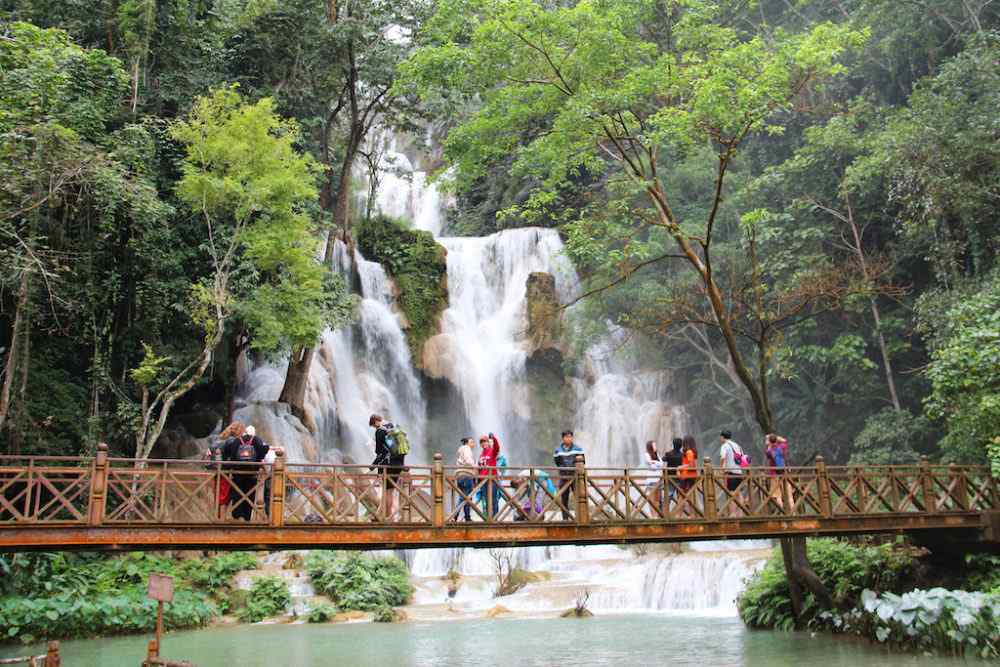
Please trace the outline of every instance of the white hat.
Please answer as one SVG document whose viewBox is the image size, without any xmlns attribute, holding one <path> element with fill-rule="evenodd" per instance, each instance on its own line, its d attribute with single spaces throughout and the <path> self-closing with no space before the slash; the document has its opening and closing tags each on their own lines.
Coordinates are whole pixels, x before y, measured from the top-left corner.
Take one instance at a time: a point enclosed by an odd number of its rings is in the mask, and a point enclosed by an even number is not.
<svg viewBox="0 0 1000 667">
<path fill-rule="evenodd" d="M 247 435 L 252 438 L 256 436 L 256 431 L 254 426 L 251 425 L 246 428 L 245 433 Z"/>
</svg>

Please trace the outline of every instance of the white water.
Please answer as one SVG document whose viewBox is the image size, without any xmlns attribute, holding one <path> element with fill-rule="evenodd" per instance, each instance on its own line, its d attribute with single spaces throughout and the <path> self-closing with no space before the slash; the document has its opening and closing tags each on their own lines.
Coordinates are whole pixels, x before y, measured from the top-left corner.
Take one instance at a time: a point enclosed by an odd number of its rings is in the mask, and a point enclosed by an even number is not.
<svg viewBox="0 0 1000 667">
<path fill-rule="evenodd" d="M 676 554 L 652 552 L 640 557 L 627 550 L 613 546 L 563 547 L 539 547 L 499 550 L 512 556 L 517 567 L 547 576 L 546 580 L 530 584 L 513 595 L 495 598 L 494 564 L 489 550 L 460 549 L 418 551 L 408 555 L 417 590 L 414 599 L 415 608 L 448 602 L 448 583 L 444 576 L 449 570 L 462 574 L 457 591 L 450 600 L 449 613 L 480 613 L 498 604 L 515 613 L 524 614 L 560 612 L 573 607 L 578 598 L 588 594 L 588 609 L 598 613 L 633 611 L 681 611 L 705 615 L 731 616 L 736 614 L 736 599 L 746 579 L 765 563 L 767 544 L 720 542 L 705 545 L 697 550 Z"/>
<path fill-rule="evenodd" d="M 664 452 L 670 440 L 692 430 L 688 412 L 673 397 L 670 371 L 643 367 L 632 354 L 637 345 L 620 329 L 610 327 L 611 333 L 590 346 L 567 379 L 570 390 L 567 415 L 533 414 L 527 375 L 526 281 L 533 271 L 553 274 L 558 298 L 565 304 L 573 298 L 579 281 L 555 229 L 514 229 L 482 238 L 438 238 L 447 251 L 449 304 L 442 316 L 440 332 L 428 341 L 422 358 L 427 376 L 448 381 L 456 392 L 454 423 L 465 423 L 473 432 L 449 434 L 449 439 L 491 431 L 499 434 L 512 467 L 527 464 L 542 451 L 555 447 L 561 429 L 574 428 L 592 466 L 641 466 L 645 440 L 657 440 Z M 292 460 L 367 461 L 372 455 L 371 431 L 367 426 L 367 415 L 377 412 L 405 425 L 414 447 L 410 462 L 428 464 L 431 452 L 444 450 L 450 460 L 452 447 L 426 442 L 427 406 L 395 302 L 395 288 L 382 267 L 337 243 L 333 268 L 357 285 L 362 299 L 356 325 L 325 333 L 310 374 L 306 406 L 317 425 L 313 436 L 276 401 L 284 378 L 284 368 L 265 364 L 252 370 L 246 385 L 244 421 L 263 422 L 272 441 L 285 445 Z M 523 548 L 512 551 L 519 568 L 550 573 L 551 578 L 503 599 L 501 604 L 515 612 L 531 613 L 567 609 L 584 591 L 589 593 L 591 610 L 680 610 L 731 615 L 744 578 L 763 563 L 759 545 L 717 543 L 681 555 L 651 554 L 641 558 L 614 546 Z M 473 611 L 493 606 L 492 562 L 488 551 L 469 549 L 415 550 L 404 555 L 418 584 L 417 605 L 442 604 L 447 598 L 447 582 L 441 578 L 452 569 L 464 576 L 452 603 Z M 411 220 L 415 227 L 440 234 L 442 199 L 435 185 L 391 142 L 384 153 L 382 181 L 375 205 L 384 215 Z M 553 442 L 526 443 L 523 424 L 543 419 Z"/>
</svg>

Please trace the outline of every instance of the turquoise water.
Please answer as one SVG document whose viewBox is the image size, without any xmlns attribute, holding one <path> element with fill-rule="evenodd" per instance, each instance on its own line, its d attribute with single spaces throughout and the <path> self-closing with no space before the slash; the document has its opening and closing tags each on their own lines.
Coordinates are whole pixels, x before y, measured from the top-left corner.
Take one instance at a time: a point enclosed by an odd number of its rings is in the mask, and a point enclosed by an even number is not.
<svg viewBox="0 0 1000 667">
<path fill-rule="evenodd" d="M 189 660 L 199 667 L 278 667 L 308 665 L 380 666 L 475 666 L 504 665 L 526 667 L 555 665 L 581 667 L 640 665 L 757 666 L 884 667 L 958 665 L 960 660 L 891 654 L 883 649 L 848 639 L 805 633 L 781 633 L 747 630 L 738 619 L 693 617 L 674 615 L 632 615 L 571 619 L 508 619 L 390 624 L 248 625 L 168 634 L 164 639 L 163 656 L 173 660 Z M 62 642 L 63 666 L 67 667 L 139 666 L 149 637 L 134 637 Z M 0 649 L 1 657 L 30 653 L 23 647 Z"/>
</svg>

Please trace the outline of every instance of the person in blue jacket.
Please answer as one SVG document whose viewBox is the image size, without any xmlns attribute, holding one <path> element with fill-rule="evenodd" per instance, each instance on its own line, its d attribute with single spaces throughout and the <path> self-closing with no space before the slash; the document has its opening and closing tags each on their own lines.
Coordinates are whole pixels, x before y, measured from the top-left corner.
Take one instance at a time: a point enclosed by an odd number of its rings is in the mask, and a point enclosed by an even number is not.
<svg viewBox="0 0 1000 667">
<path fill-rule="evenodd" d="M 570 430 L 564 430 L 561 435 L 561 444 L 555 449 L 554 456 L 555 465 L 559 470 L 559 487 L 562 489 L 560 493 L 562 517 L 563 521 L 571 521 L 573 518 L 571 509 L 573 496 L 573 484 L 572 480 L 575 476 L 575 465 L 577 457 L 583 457 L 585 464 L 585 453 L 583 448 L 574 442 L 574 433 Z"/>
</svg>

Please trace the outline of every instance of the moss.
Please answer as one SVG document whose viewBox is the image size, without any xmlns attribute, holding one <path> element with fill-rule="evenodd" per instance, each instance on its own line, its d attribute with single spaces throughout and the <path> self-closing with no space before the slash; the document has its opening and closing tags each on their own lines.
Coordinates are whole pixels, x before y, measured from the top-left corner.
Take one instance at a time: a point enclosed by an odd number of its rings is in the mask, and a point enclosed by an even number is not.
<svg viewBox="0 0 1000 667">
<path fill-rule="evenodd" d="M 380 263 L 394 280 L 399 293 L 398 303 L 407 321 L 407 336 L 412 355 L 417 364 L 421 363 L 423 344 L 437 332 L 439 319 L 448 302 L 446 249 L 436 242 L 429 232 L 409 229 L 402 223 L 383 216 L 379 216 L 360 223 L 356 228 L 356 240 L 360 251 L 366 259 Z"/>
</svg>

